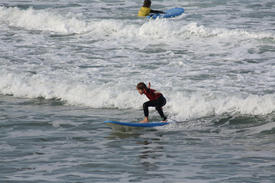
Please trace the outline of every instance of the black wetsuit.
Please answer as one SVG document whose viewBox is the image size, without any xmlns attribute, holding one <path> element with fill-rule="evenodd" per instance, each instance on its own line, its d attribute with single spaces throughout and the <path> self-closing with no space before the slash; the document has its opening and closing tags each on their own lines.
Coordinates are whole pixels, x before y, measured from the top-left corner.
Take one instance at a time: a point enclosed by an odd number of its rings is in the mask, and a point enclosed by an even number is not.
<svg viewBox="0 0 275 183">
<path fill-rule="evenodd" d="M 163 11 L 153 10 L 151 8 L 150 13 L 163 14 L 165 13 Z"/>
<path fill-rule="evenodd" d="M 166 101 L 165 97 L 161 94 L 157 99 L 148 101 L 143 104 L 143 108 L 145 117 L 148 117 L 149 116 L 149 112 L 148 107 L 155 107 L 159 114 L 163 120 L 164 122 L 167 118 L 164 114 L 162 108 L 166 103 Z"/>
</svg>

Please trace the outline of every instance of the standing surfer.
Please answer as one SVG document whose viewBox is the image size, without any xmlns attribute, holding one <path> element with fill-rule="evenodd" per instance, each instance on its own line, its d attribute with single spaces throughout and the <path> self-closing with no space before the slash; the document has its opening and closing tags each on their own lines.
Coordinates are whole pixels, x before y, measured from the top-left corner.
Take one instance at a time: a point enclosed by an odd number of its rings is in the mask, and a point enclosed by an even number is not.
<svg viewBox="0 0 275 183">
<path fill-rule="evenodd" d="M 142 83 L 138 83 L 136 88 L 141 95 L 145 94 L 149 100 L 143 104 L 143 108 L 145 117 L 143 121 L 139 121 L 142 123 L 146 123 L 149 122 L 149 112 L 148 108 L 151 107 L 155 107 L 158 112 L 160 115 L 163 121 L 161 122 L 167 122 L 167 118 L 164 114 L 162 108 L 166 103 L 166 100 L 162 93 L 150 88 L 151 86 L 150 82 L 148 86 L 148 88 L 145 83 L 141 82 Z"/>
</svg>

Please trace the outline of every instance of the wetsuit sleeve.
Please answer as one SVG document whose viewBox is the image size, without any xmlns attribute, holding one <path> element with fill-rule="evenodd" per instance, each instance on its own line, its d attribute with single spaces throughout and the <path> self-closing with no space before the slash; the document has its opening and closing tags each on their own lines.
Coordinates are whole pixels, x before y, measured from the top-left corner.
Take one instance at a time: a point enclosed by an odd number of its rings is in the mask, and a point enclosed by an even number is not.
<svg viewBox="0 0 275 183">
<path fill-rule="evenodd" d="M 153 10 L 151 8 L 150 13 L 154 13 L 163 14 L 165 13 L 163 11 Z"/>
</svg>

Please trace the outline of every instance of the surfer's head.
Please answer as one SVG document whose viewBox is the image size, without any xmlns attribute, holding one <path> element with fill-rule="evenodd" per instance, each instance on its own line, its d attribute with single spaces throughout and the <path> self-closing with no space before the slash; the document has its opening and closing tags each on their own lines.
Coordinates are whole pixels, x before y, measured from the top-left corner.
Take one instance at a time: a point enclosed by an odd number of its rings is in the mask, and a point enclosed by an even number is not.
<svg viewBox="0 0 275 183">
<path fill-rule="evenodd" d="M 144 4 L 143 7 L 145 7 L 150 8 L 151 6 L 151 0 L 144 0 Z"/>
<path fill-rule="evenodd" d="M 136 87 L 138 91 L 141 95 L 144 94 L 145 91 L 149 89 L 148 88 L 144 82 L 139 82 L 141 83 L 138 83 Z"/>
</svg>

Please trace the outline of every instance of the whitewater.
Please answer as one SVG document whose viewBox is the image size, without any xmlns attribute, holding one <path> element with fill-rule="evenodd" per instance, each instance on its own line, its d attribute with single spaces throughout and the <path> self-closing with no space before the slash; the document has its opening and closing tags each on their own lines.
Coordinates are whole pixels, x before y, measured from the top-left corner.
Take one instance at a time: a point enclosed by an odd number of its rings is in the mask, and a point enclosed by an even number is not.
<svg viewBox="0 0 275 183">
<path fill-rule="evenodd" d="M 24 52 L 25 47 L 32 48 L 23 53 L 28 55 L 20 65 L 6 58 L 2 59 L 1 77 L 0 90 L 2 94 L 10 94 L 20 97 L 30 97 L 60 98 L 69 104 L 84 105 L 96 108 L 108 107 L 113 108 L 139 108 L 140 100 L 135 91 L 135 84 L 139 81 L 151 82 L 166 94 L 169 100 L 168 111 L 182 119 L 192 117 L 219 114 L 226 112 L 238 112 L 242 114 L 267 114 L 273 112 L 275 108 L 275 96 L 272 90 L 275 84 L 274 61 L 269 59 L 255 63 L 251 59 L 257 60 L 261 57 L 271 58 L 271 54 L 268 49 L 262 55 L 257 54 L 260 50 L 273 44 L 275 36 L 269 32 L 250 32 L 242 30 L 233 30 L 217 28 L 208 28 L 193 22 L 182 25 L 182 21 L 170 21 L 165 20 L 149 21 L 139 20 L 133 23 L 119 20 L 98 20 L 84 21 L 69 14 L 62 15 L 44 10 L 9 8 L 1 7 L 1 20 L 2 28 L 7 26 L 21 28 L 23 32 L 15 41 L 23 42 L 18 45 L 12 43 L 7 45 L 3 41 L 5 57 L 13 56 L 16 51 L 15 57 L 20 56 L 20 52 Z M 30 31 L 39 31 L 39 40 L 35 35 L 23 38 Z M 47 39 L 56 35 L 60 45 L 56 44 L 56 39 Z M 41 52 L 35 56 L 27 52 Z M 55 49 L 62 50 L 56 53 Z M 105 49 L 110 51 L 106 54 Z M 200 53 L 196 56 L 194 52 Z M 144 59 L 149 61 L 144 63 Z"/>
<path fill-rule="evenodd" d="M 135 157 L 133 149 L 138 148 L 138 142 L 133 142 L 135 137 L 148 140 L 153 144 L 149 149 L 165 157 L 172 171 L 166 170 L 162 165 L 163 158 L 159 165 L 150 154 L 148 169 L 150 176 L 145 178 L 140 175 L 146 168 L 120 175 L 114 173 L 114 179 L 110 179 L 97 172 L 95 177 L 81 169 L 74 174 L 74 166 L 79 166 L 76 155 L 68 160 L 52 162 L 54 168 L 35 160 L 35 165 L 23 170 L 18 170 L 18 175 L 0 170 L 0 180 L 16 181 L 69 182 L 62 175 L 68 174 L 59 167 L 67 167 L 76 181 L 123 182 L 135 181 L 140 182 L 179 181 L 192 182 L 237 182 L 234 175 L 223 173 L 205 178 L 200 178 L 199 173 L 206 167 L 211 166 L 214 172 L 218 171 L 213 163 L 219 159 L 219 155 L 207 157 L 214 161 L 198 163 L 195 158 L 178 165 L 155 146 L 162 146 L 153 140 L 160 137 L 159 132 L 168 135 L 175 133 L 173 137 L 166 137 L 164 148 L 180 144 L 184 146 L 171 152 L 180 159 L 186 155 L 191 156 L 193 151 L 189 144 L 200 144 L 196 147 L 198 158 L 202 156 L 201 152 L 210 147 L 218 148 L 216 153 L 224 154 L 225 161 L 231 158 L 237 161 L 241 159 L 239 170 L 245 163 L 241 156 L 250 149 L 253 157 L 263 157 L 269 159 L 269 165 L 264 158 L 263 180 L 259 174 L 253 178 L 258 181 L 273 182 L 274 178 L 270 170 L 274 167 L 274 149 L 275 93 L 275 42 L 274 19 L 275 3 L 269 0 L 244 2 L 239 0 L 225 1 L 152 1 L 156 9 L 165 9 L 175 7 L 185 7 L 184 15 L 171 19 L 161 19 L 153 20 L 137 18 L 136 13 L 143 2 L 137 1 L 92 1 L 62 0 L 45 2 L 35 1 L 12 1 L 0 1 L 0 102 L 2 137 L 1 147 L 4 151 L 5 162 L 16 162 L 17 153 L 13 154 L 15 159 L 10 159 L 6 153 L 16 151 L 19 147 L 10 141 L 21 141 L 17 138 L 32 140 L 42 135 L 45 142 L 53 141 L 54 149 L 47 143 L 45 157 L 49 160 L 65 149 L 77 149 L 85 146 L 97 148 L 108 154 L 105 145 L 114 142 L 126 140 L 124 150 Z M 171 120 L 179 123 L 164 127 L 146 136 L 146 132 L 136 135 L 106 137 L 110 130 L 102 124 L 104 120 L 134 121 L 143 119 L 142 105 L 147 99 L 137 93 L 135 86 L 139 82 L 151 82 L 153 88 L 163 93 L 167 100 L 164 110 Z M 260 146 L 260 137 L 267 141 L 262 153 L 254 149 L 255 144 Z M 257 172 L 262 167 L 253 160 L 248 166 L 252 172 Z M 239 176 L 244 183 L 254 180 L 243 170 Z M 112 166 L 122 155 L 113 151 L 115 158 L 107 155 Z M 121 173 L 129 168 L 124 164 L 113 168 L 115 172 Z M 30 157 L 44 153 L 37 147 L 30 147 L 35 149 Z M 102 163 L 104 173 L 110 173 L 110 165 Z M 96 134 L 94 146 L 85 144 Z M 97 150 L 88 152 L 103 161 Z M 187 169 L 184 165 L 194 163 L 189 175 Z M 247 148 L 234 152 L 243 142 Z M 158 114 L 151 110 L 153 120 L 158 120 Z M 246 136 L 250 136 L 255 142 L 247 142 Z M 64 145 L 64 149 L 57 148 L 59 143 Z M 130 156 L 124 155 L 125 160 L 130 161 Z M 224 165 L 225 172 L 232 169 Z M 17 127 L 21 126 L 29 132 L 23 131 Z M 79 153 L 84 156 L 85 152 L 83 148 Z M 25 176 L 37 172 L 37 176 Z M 137 167 L 136 162 L 128 166 Z M 42 173 L 43 169 L 52 176 Z M 223 151 L 218 145 L 225 145 Z M 102 129 L 99 134 L 95 129 Z M 51 136 L 58 139 L 47 139 Z M 119 144 L 115 147 L 119 152 Z M 80 140 L 74 139 L 75 134 Z M 208 147 L 201 144 L 208 143 Z M 176 170 L 182 172 L 177 175 Z M 135 146 L 130 147 L 132 142 Z"/>
</svg>

